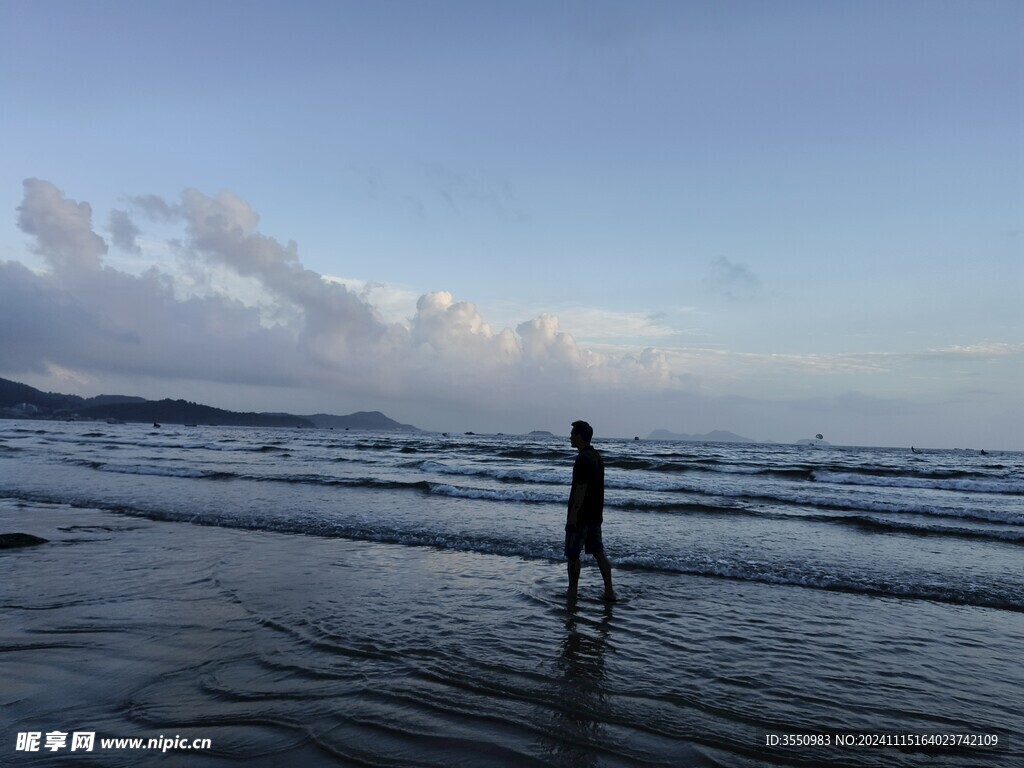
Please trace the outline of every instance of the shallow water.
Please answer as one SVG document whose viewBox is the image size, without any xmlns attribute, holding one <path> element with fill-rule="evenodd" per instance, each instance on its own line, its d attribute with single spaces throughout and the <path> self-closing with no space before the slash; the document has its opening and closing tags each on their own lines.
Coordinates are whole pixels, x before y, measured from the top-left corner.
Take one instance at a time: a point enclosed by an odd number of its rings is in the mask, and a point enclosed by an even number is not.
<svg viewBox="0 0 1024 768">
<path fill-rule="evenodd" d="M 1019 455 L 899 454 L 885 451 L 615 443 L 604 445 L 610 489 L 605 537 L 616 569 L 618 604 L 603 604 L 596 567 L 585 568 L 580 600 L 567 603 L 559 539 L 572 454 L 560 441 L 233 430 L 0 422 L 0 525 L 53 539 L 47 546 L 0 554 L 0 595 L 6 617 L 0 637 L 5 676 L 3 750 L 17 731 L 82 728 L 112 735 L 196 734 L 212 739 L 213 750 L 187 754 L 188 764 L 520 765 L 1019 765 L 1024 758 L 1019 721 L 1024 699 L 1018 652 L 1024 630 Z M 900 734 L 999 733 L 1001 748 L 939 752 L 893 747 L 767 747 L 764 736 L 796 732 Z M 138 754 L 73 755 L 82 764 L 137 765 Z M 16 764 L 53 764 L 53 755 L 16 753 Z M 145 759 L 174 764 L 181 753 Z"/>
</svg>

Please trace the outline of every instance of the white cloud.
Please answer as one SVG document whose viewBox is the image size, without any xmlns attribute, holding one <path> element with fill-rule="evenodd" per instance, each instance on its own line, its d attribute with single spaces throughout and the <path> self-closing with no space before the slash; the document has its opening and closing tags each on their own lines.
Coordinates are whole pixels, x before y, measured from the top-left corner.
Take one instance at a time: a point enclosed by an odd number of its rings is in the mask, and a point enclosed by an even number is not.
<svg viewBox="0 0 1024 768">
<path fill-rule="evenodd" d="M 933 359 L 964 358 L 987 360 L 992 360 L 1009 356 L 1024 354 L 1024 343 L 985 342 L 968 345 L 956 345 L 928 350 L 922 353 L 922 357 Z"/>
<path fill-rule="evenodd" d="M 681 335 L 679 330 L 660 321 L 664 318 L 645 313 L 615 312 L 592 308 L 571 307 L 558 309 L 558 316 L 562 326 L 571 330 L 575 337 L 589 341 L 633 340 L 644 339 L 650 342 L 661 340 L 674 340 Z"/>
<path fill-rule="evenodd" d="M 760 354 L 687 346 L 665 317 L 573 307 L 494 325 L 477 305 L 441 290 L 418 296 L 407 288 L 319 274 L 303 267 L 296 242 L 283 243 L 258 231 L 259 217 L 246 202 L 227 191 L 213 197 L 189 189 L 173 204 L 152 196 L 132 199 L 134 210 L 165 230 L 163 242 L 140 230 L 130 212 L 113 212 L 110 231 L 121 252 L 114 267 L 107 259 L 107 243 L 92 230 L 92 207 L 66 198 L 51 182 L 29 179 L 17 221 L 50 269 L 40 274 L 17 262 L 0 263 L 0 375 L 78 382 L 173 381 L 195 393 L 197 381 L 224 395 L 217 405 L 233 407 L 232 393 L 244 391 L 248 408 L 259 390 L 289 394 L 290 402 L 267 402 L 266 410 L 288 409 L 297 392 L 320 392 L 329 402 L 392 403 L 401 418 L 430 427 L 448 427 L 439 421 L 465 419 L 467 429 L 483 422 L 499 429 L 552 427 L 571 414 L 601 424 L 605 434 L 643 433 L 657 427 L 693 432 L 722 428 L 761 437 L 777 437 L 786 419 L 814 426 L 787 403 L 800 391 L 856 418 L 875 419 L 881 430 L 900 397 L 886 399 L 886 407 L 864 408 L 814 393 L 854 391 L 853 382 L 884 381 L 875 391 L 894 392 L 929 365 L 976 368 L 1004 361 L 1007 371 L 1024 352 L 1024 343 L 988 341 L 905 353 Z M 980 407 L 991 410 L 1006 401 L 1011 372 Z M 733 270 L 734 284 L 744 285 L 744 270 Z M 124 266 L 131 257 L 144 267 L 133 271 Z M 671 421 L 682 412 L 689 416 L 685 423 Z M 936 375 L 933 394 L 946 382 Z M 176 393 L 171 383 L 158 396 Z"/>
<path fill-rule="evenodd" d="M 407 324 L 416 312 L 416 307 L 420 294 L 408 288 L 377 281 L 370 281 L 357 278 L 328 275 L 323 275 L 323 279 L 329 282 L 341 284 L 375 309 L 386 322 Z"/>
<path fill-rule="evenodd" d="M 33 178 L 24 181 L 25 196 L 19 208 L 18 225 L 23 231 L 36 237 L 35 252 L 44 257 L 53 269 L 98 269 L 102 257 L 108 250 L 106 242 L 91 229 L 92 210 L 88 203 L 76 203 L 65 198 L 54 185 L 46 181 Z"/>
<path fill-rule="evenodd" d="M 103 264 L 107 244 L 91 230 L 91 207 L 68 199 L 50 182 L 29 180 L 19 222 L 25 232 L 34 236 L 52 271 L 37 276 L 15 263 L 4 265 L 6 288 L 18 297 L 35 296 L 34 302 L 6 302 L 20 309 L 26 331 L 17 342 L 6 338 L 8 370 L 54 367 L 227 382 L 354 387 L 417 397 L 472 399 L 492 404 L 523 386 L 548 386 L 553 392 L 565 386 L 662 386 L 667 382 L 664 358 L 651 351 L 630 351 L 618 357 L 581 347 L 552 314 L 541 314 L 512 328 L 493 329 L 473 304 L 441 291 L 421 295 L 408 316 L 410 292 L 373 283 L 324 277 L 303 267 L 294 241 L 284 244 L 258 232 L 259 217 L 246 202 L 226 191 L 212 197 L 187 189 L 177 204 L 151 197 L 134 198 L 141 213 L 179 222 L 185 236 L 165 253 L 177 256 L 172 270 L 165 260 L 136 275 Z M 601 333 L 661 335 L 644 317 L 583 312 L 576 316 Z M 127 211 L 111 218 L 116 240 L 134 253 L 145 239 Z"/>
</svg>

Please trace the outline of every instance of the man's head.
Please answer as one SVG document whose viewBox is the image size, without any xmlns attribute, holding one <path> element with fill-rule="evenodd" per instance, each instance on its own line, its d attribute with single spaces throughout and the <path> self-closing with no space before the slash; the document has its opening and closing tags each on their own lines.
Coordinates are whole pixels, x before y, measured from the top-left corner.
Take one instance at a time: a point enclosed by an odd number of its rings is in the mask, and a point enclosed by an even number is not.
<svg viewBox="0 0 1024 768">
<path fill-rule="evenodd" d="M 584 445 L 589 445 L 593 437 L 593 428 L 585 421 L 576 421 L 572 423 L 571 439 L 573 446 Z"/>
</svg>

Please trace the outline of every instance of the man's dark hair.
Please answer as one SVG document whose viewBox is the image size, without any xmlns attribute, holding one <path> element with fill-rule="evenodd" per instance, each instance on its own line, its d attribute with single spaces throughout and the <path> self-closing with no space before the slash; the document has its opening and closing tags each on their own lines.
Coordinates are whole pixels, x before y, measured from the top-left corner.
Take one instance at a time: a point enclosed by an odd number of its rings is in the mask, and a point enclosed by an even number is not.
<svg viewBox="0 0 1024 768">
<path fill-rule="evenodd" d="M 572 432 L 578 435 L 588 442 L 592 441 L 594 429 L 585 421 L 580 420 L 572 423 Z"/>
</svg>

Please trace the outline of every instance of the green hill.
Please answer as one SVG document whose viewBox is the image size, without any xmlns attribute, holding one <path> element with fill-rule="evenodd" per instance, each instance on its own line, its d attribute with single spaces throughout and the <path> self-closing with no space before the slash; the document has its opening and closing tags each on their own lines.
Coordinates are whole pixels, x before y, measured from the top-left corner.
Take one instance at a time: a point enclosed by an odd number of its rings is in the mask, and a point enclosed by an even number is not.
<svg viewBox="0 0 1024 768">
<path fill-rule="evenodd" d="M 102 395 L 91 398 L 55 393 L 46 393 L 24 384 L 0 378 L 0 417 L 14 418 L 62 419 L 227 426 L 281 427 L 292 428 L 327 428 L 384 431 L 418 431 L 416 427 L 394 421 L 380 412 L 359 412 L 344 416 L 317 414 L 313 416 L 298 416 L 286 413 L 240 413 L 182 400 L 168 399 L 153 401 L 142 398 L 117 395 Z"/>
</svg>

